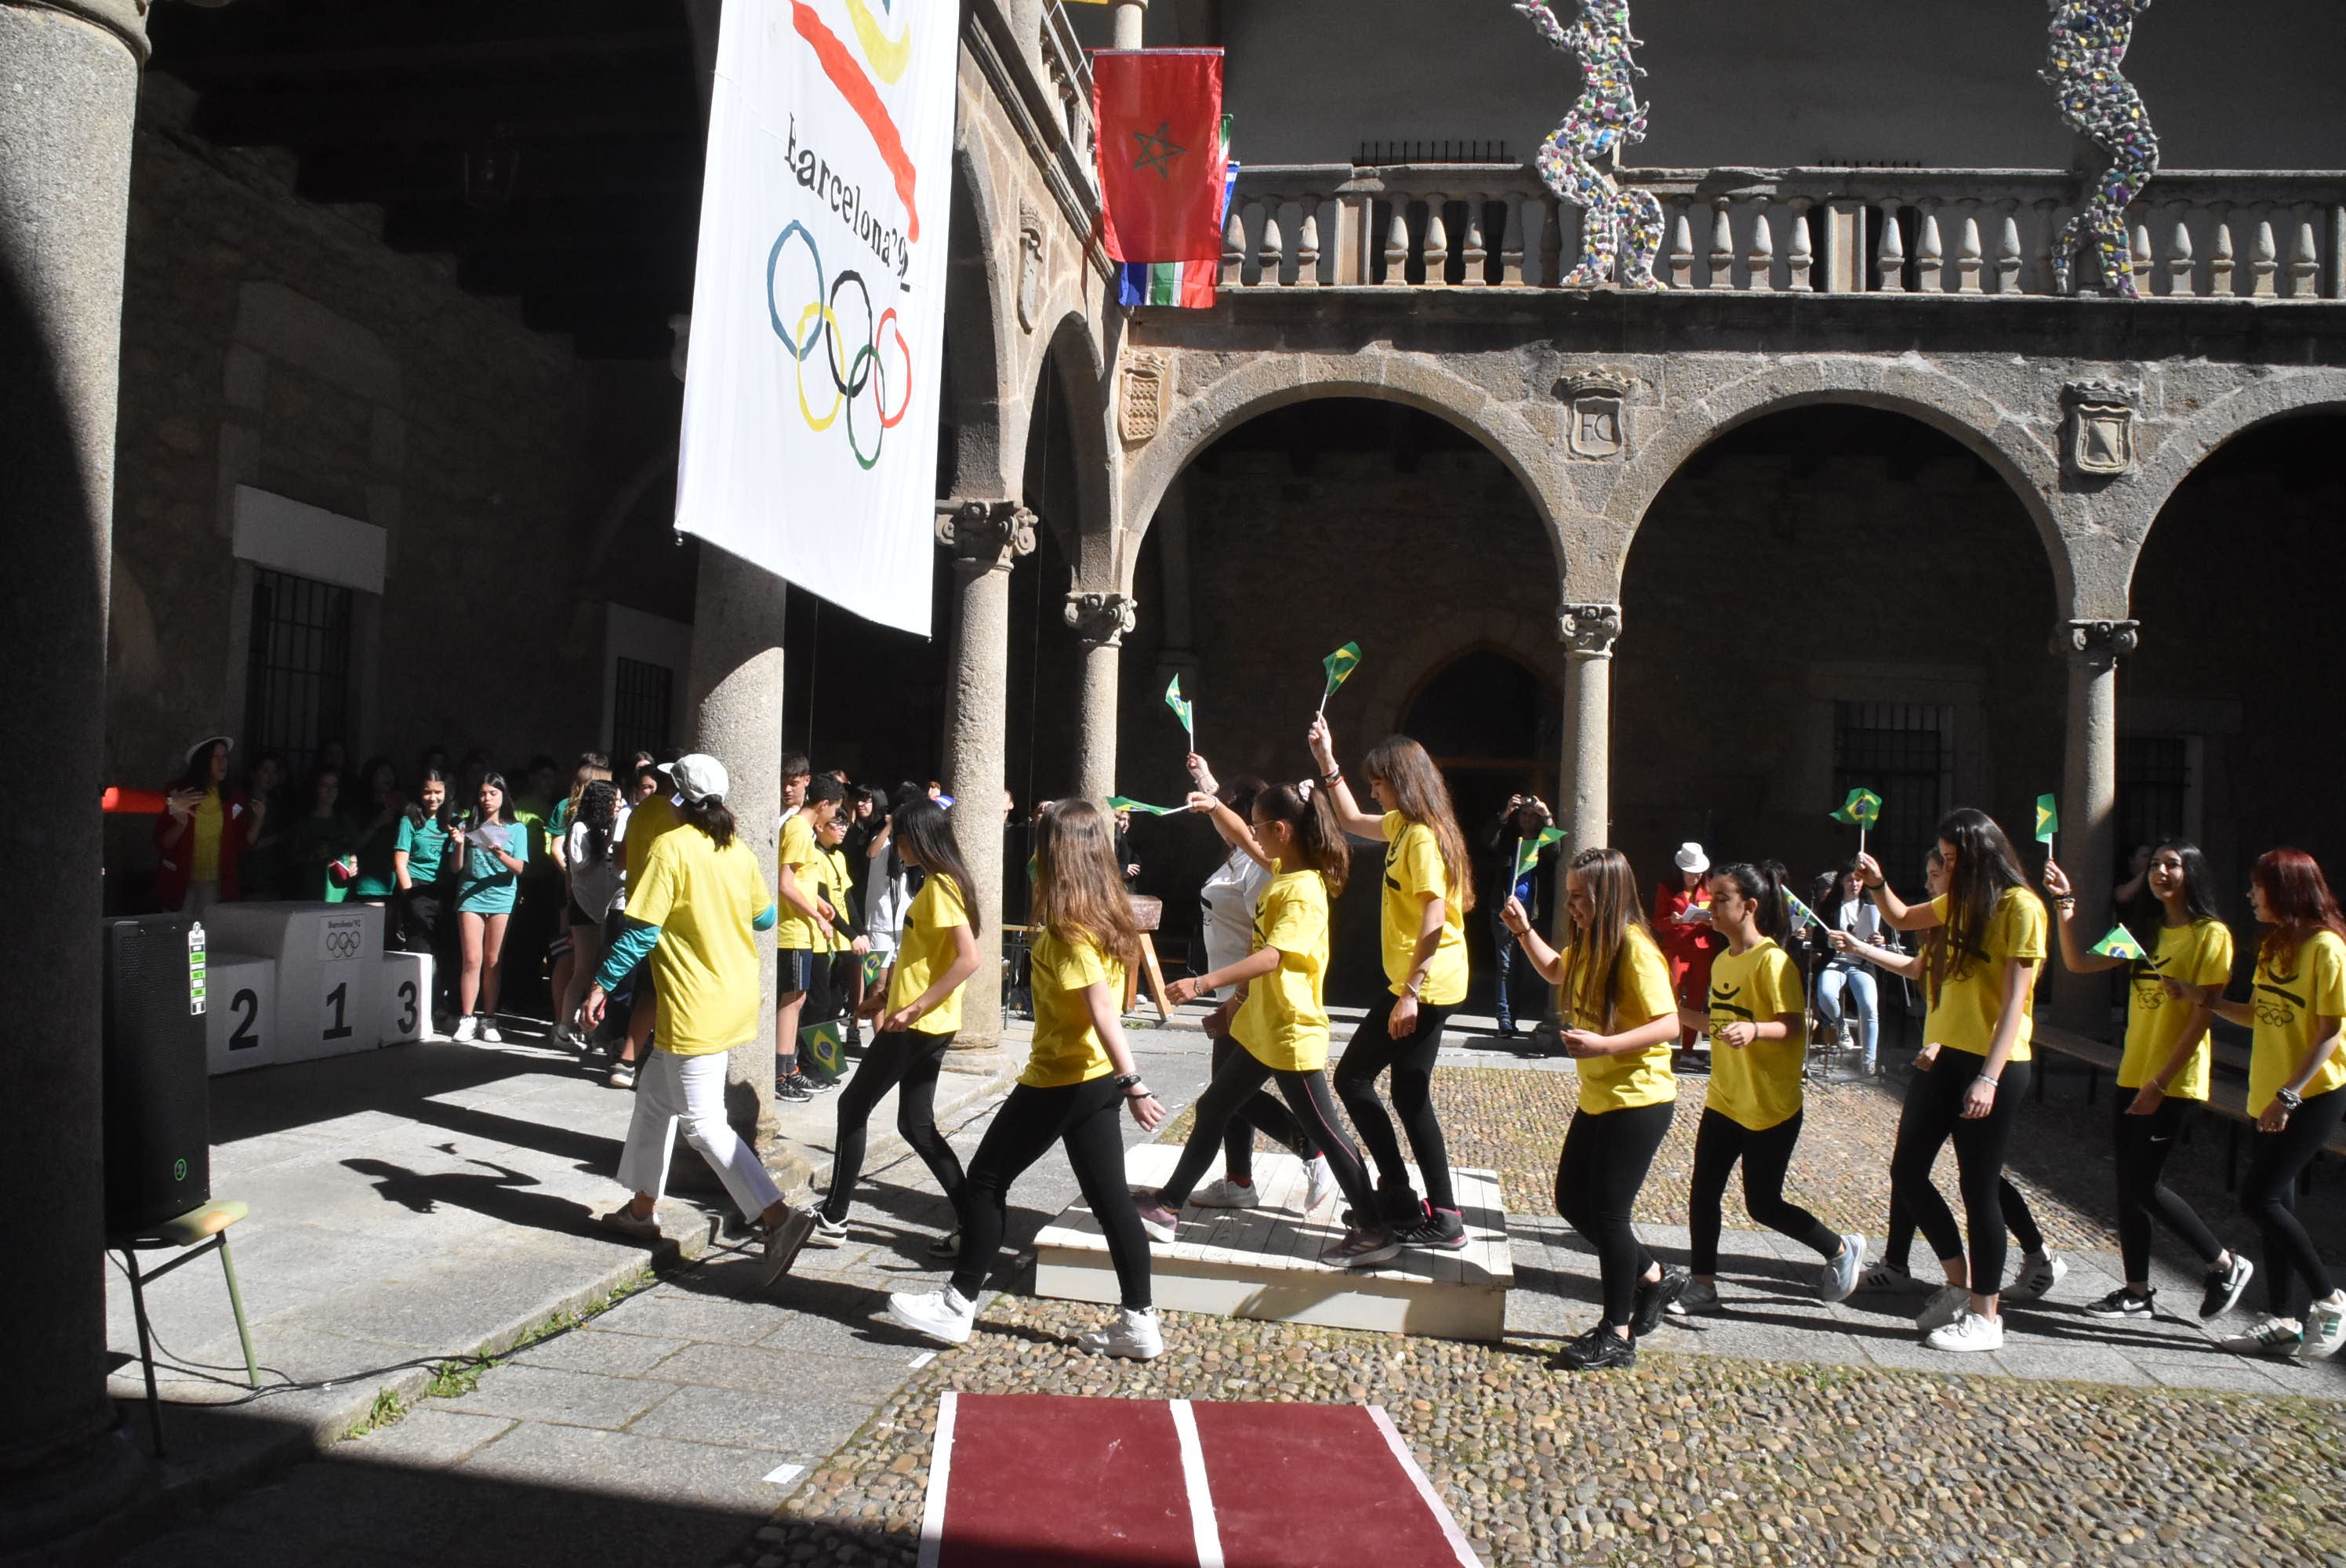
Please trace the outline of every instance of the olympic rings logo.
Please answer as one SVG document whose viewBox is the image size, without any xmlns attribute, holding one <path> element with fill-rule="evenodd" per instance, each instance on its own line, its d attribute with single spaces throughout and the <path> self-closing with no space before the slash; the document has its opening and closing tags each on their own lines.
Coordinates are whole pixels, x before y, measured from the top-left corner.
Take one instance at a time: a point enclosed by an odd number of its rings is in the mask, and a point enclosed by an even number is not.
<svg viewBox="0 0 2346 1568">
<path fill-rule="evenodd" d="M 911 347 L 893 307 L 874 315 L 872 297 L 860 273 L 844 269 L 827 282 L 818 246 L 803 224 L 794 219 L 784 228 L 770 249 L 766 272 L 770 324 L 794 360 L 800 411 L 809 428 L 820 433 L 842 422 L 850 447 L 860 466 L 868 471 L 877 464 L 887 433 L 907 414 L 912 392 Z M 813 273 L 812 296 L 789 322 L 776 293 L 784 251 L 794 238 L 802 244 Z M 808 363 L 820 350 L 830 384 L 831 404 L 819 413 L 806 387 Z M 859 432 L 866 433 L 872 444 L 866 453 Z"/>
</svg>

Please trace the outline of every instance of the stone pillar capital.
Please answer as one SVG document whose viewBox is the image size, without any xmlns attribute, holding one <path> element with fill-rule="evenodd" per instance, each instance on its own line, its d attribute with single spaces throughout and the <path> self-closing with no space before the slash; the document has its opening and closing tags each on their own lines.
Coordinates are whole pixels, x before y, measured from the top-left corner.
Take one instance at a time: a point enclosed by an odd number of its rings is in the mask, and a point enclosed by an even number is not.
<svg viewBox="0 0 2346 1568">
<path fill-rule="evenodd" d="M 2139 623 L 2132 619 L 2078 619 L 2060 623 L 2052 637 L 2052 652 L 2060 657 L 2113 663 L 2136 652 L 2139 644 Z"/>
<path fill-rule="evenodd" d="M 1622 608 L 1616 603 L 1566 604 L 1560 606 L 1557 630 L 1569 656 L 1580 658 L 1610 658 L 1622 627 Z"/>
<path fill-rule="evenodd" d="M 1065 622 L 1086 645 L 1100 647 L 1119 646 L 1123 636 L 1136 629 L 1137 606 L 1132 597 L 1120 594 L 1083 593 L 1070 592 L 1064 606 Z"/>
<path fill-rule="evenodd" d="M 939 544 L 954 553 L 956 567 L 964 573 L 1008 572 L 1016 557 L 1031 554 L 1035 546 L 1036 514 L 1015 501 L 964 501 L 939 503 L 935 533 Z"/>
</svg>

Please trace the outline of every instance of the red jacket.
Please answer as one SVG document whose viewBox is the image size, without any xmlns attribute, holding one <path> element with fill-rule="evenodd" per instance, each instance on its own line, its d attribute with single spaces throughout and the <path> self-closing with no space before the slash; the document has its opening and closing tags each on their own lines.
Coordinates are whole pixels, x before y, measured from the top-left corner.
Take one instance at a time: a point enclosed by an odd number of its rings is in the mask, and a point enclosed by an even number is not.
<svg viewBox="0 0 2346 1568">
<path fill-rule="evenodd" d="M 188 889 L 193 845 L 192 822 L 176 844 L 166 842 L 174 820 L 168 810 L 157 816 L 151 837 L 158 856 L 153 888 L 158 909 L 175 912 L 184 901 Z M 243 820 L 248 810 L 246 795 L 241 791 L 227 790 L 222 794 L 223 814 L 218 881 L 219 899 L 231 901 L 239 896 L 239 863 L 245 847 L 242 841 Z"/>
<path fill-rule="evenodd" d="M 1724 940 L 1708 924 L 1680 925 L 1675 918 L 1691 906 L 1708 904 L 1708 893 L 1703 889 L 1687 890 L 1667 882 L 1658 885 L 1651 918 L 1655 936 L 1665 953 L 1683 962 L 1693 963 L 1724 947 Z"/>
</svg>

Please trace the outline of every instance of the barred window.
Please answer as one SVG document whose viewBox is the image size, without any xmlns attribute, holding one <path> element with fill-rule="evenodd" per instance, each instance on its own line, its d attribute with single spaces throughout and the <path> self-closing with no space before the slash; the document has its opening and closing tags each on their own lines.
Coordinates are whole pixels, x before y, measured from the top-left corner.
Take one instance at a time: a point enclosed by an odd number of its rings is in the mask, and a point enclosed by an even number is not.
<svg viewBox="0 0 2346 1568">
<path fill-rule="evenodd" d="M 656 754 L 670 744 L 673 694 L 673 673 L 668 667 L 619 656 L 616 660 L 611 755 L 620 760 L 638 750 Z"/>
<path fill-rule="evenodd" d="M 261 568 L 255 575 L 249 648 L 245 733 L 251 755 L 270 747 L 283 751 L 294 778 L 309 771 L 324 742 L 349 740 L 353 590 Z"/>
<path fill-rule="evenodd" d="M 1867 838 L 1867 848 L 1883 866 L 1893 888 L 1919 890 L 1924 859 L 1935 841 L 1936 827 L 1948 808 L 1952 779 L 1952 710 L 1941 706 L 1837 701 L 1834 706 L 1834 794 L 1837 801 L 1856 787 L 1872 789 L 1883 799 L 1881 820 Z"/>
</svg>

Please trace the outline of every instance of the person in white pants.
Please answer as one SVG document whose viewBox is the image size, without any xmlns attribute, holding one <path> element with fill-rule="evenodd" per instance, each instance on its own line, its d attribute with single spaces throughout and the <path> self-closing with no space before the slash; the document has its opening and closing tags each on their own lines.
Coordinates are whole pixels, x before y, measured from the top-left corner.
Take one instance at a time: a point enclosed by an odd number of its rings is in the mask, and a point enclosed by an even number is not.
<svg viewBox="0 0 2346 1568">
<path fill-rule="evenodd" d="M 678 1121 L 687 1141 L 714 1166 L 734 1203 L 763 1232 L 763 1285 L 783 1274 L 814 1227 L 814 1210 L 797 1211 L 785 1202 L 750 1145 L 737 1136 L 724 1114 L 729 1050 L 755 1038 L 761 1018 L 760 933 L 773 930 L 778 911 L 753 855 L 737 838 L 734 820 L 723 802 L 729 777 L 716 759 L 695 754 L 678 760 L 671 771 L 681 800 L 678 827 L 656 840 L 632 882 L 624 926 L 579 1008 L 580 1022 L 590 1031 L 600 1022 L 608 991 L 648 954 L 660 1001 L 658 1032 L 637 1083 L 635 1106 L 617 1176 L 634 1196 L 602 1217 L 607 1226 L 644 1239 L 661 1239 L 656 1213 Z"/>
</svg>

